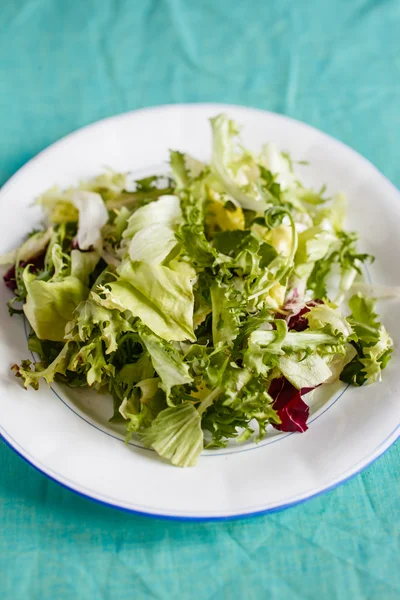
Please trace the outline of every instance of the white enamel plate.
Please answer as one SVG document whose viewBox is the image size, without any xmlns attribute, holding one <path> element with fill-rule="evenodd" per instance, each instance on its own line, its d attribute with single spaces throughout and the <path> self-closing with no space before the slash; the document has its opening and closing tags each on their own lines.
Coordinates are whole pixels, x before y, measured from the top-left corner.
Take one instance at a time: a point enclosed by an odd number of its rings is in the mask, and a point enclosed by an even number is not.
<svg viewBox="0 0 400 600">
<path fill-rule="evenodd" d="M 80 393 L 57 384 L 50 389 L 41 383 L 40 391 L 24 391 L 9 366 L 28 357 L 25 324 L 20 316 L 9 317 L 6 304 L 11 294 L 4 286 L 0 286 L 0 317 L 1 325 L 0 432 L 5 441 L 36 468 L 76 492 L 107 504 L 137 512 L 173 518 L 194 519 L 226 518 L 261 513 L 289 506 L 314 496 L 343 482 L 380 456 L 396 439 L 400 431 L 399 354 L 396 350 L 381 383 L 357 389 L 338 384 L 313 397 L 308 431 L 302 435 L 272 431 L 258 446 L 249 441 L 240 445 L 234 442 L 225 449 L 204 452 L 195 468 L 180 469 L 165 463 L 151 450 L 143 449 L 137 441 L 125 446 L 123 431 L 107 422 L 112 412 L 112 401 L 106 394 Z M 377 260 L 368 272 L 374 284 L 400 285 L 400 194 L 370 163 L 345 145 L 306 125 L 276 114 L 233 106 L 199 104 L 161 107 L 137 111 L 101 121 L 64 138 L 39 155 L 20 170 L 0 191 L 1 253 L 15 247 L 40 219 L 39 210 L 31 205 L 35 197 L 55 183 L 65 186 L 99 173 L 106 166 L 140 175 L 165 171 L 169 148 L 186 151 L 201 159 L 209 159 L 211 137 L 208 119 L 223 111 L 243 125 L 242 135 L 246 146 L 255 149 L 267 141 L 274 141 L 283 150 L 288 150 L 294 159 L 310 161 L 300 169 L 304 180 L 317 188 L 326 183 L 330 192 L 345 191 L 349 201 L 349 226 L 360 233 L 360 248 L 375 255 Z M 400 340 L 400 302 L 386 301 L 378 306 L 385 324 L 398 347 Z"/>
</svg>

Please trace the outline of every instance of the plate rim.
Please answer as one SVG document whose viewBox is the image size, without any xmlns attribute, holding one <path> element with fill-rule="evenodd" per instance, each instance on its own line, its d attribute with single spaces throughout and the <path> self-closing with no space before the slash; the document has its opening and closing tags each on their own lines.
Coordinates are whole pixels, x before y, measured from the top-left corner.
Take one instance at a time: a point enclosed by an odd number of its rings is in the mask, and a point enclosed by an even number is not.
<svg viewBox="0 0 400 600">
<path fill-rule="evenodd" d="M 104 506 L 110 507 L 133 514 L 158 519 L 175 521 L 192 522 L 226 521 L 259 516 L 284 510 L 325 494 L 352 479 L 378 460 L 400 437 L 400 422 L 394 431 L 380 444 L 376 450 L 370 453 L 371 459 L 365 462 L 348 475 L 318 491 L 287 503 L 281 503 L 265 509 L 248 512 L 239 512 L 229 515 L 208 516 L 178 515 L 143 511 L 105 500 L 85 492 L 78 485 L 74 486 L 66 483 L 49 472 L 40 462 L 27 457 L 27 453 L 4 429 L 0 423 L 0 439 L 20 457 L 36 470 L 69 491 Z M 267 115 L 284 120 L 303 127 L 324 136 L 330 142 L 343 147 L 355 157 L 363 162 L 368 169 L 372 170 L 398 195 L 399 190 L 372 162 L 350 146 L 320 129 L 287 115 L 254 107 L 239 104 L 212 102 L 188 102 L 182 103 L 157 105 L 135 109 L 115 114 L 92 122 L 69 133 L 47 146 L 21 166 L 0 188 L 0 198 L 10 190 L 18 177 L 33 168 L 38 159 L 49 153 L 56 147 L 82 133 L 101 124 L 146 113 L 156 112 L 162 110 L 197 109 L 195 108 L 212 109 L 228 112 L 233 109 L 256 113 L 261 117 Z"/>
<path fill-rule="evenodd" d="M 84 492 L 58 479 L 34 462 L 32 461 L 10 441 L 10 438 L 6 438 L 0 429 L 0 439 L 25 462 L 43 475 L 63 488 L 81 497 L 89 500 L 106 507 L 115 509 L 138 516 L 168 521 L 189 522 L 207 522 L 230 521 L 253 518 L 286 510 L 305 503 L 306 502 L 324 495 L 348 482 L 364 471 L 372 465 L 396 443 L 400 436 L 400 423 L 382 444 L 382 450 L 369 461 L 349 475 L 315 493 L 293 501 L 277 505 L 269 508 L 256 511 L 238 513 L 230 515 L 211 516 L 194 516 L 172 515 L 163 513 L 149 512 L 135 509 L 112 502 L 103 500 L 97 497 Z"/>
</svg>

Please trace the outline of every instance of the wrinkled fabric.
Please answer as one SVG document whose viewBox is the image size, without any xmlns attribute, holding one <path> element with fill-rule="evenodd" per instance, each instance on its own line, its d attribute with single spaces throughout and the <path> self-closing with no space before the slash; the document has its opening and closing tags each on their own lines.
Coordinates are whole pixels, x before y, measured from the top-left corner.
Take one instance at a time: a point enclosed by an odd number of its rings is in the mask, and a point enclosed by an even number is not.
<svg viewBox="0 0 400 600">
<path fill-rule="evenodd" d="M 82 126 L 113 114 L 155 104 L 200 101 L 230 102 L 272 110 L 300 119 L 346 142 L 372 161 L 387 177 L 400 187 L 400 2 L 396 0 L 252 0 L 236 3 L 229 0 L 85 0 L 2 0 L 0 22 L 0 184 L 4 183 L 23 163 L 57 139 Z M 246 520 L 206 524 L 157 521 L 106 508 L 70 493 L 34 470 L 0 442 L 0 595 L 2 600 L 27 599 L 185 599 L 207 600 L 232 599 L 396 599 L 400 597 L 400 506 L 399 493 L 400 447 L 398 443 L 362 474 L 332 492 L 284 512 Z"/>
</svg>

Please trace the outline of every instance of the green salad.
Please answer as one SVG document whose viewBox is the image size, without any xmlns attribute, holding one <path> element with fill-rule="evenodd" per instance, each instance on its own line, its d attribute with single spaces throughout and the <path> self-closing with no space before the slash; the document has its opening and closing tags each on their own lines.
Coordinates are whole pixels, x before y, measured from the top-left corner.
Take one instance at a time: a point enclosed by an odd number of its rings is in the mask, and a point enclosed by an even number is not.
<svg viewBox="0 0 400 600">
<path fill-rule="evenodd" d="M 224 114 L 211 119 L 213 139 L 210 163 L 204 163 L 178 151 L 170 152 L 170 175 L 154 175 L 132 183 L 127 175 L 110 171 L 70 189 L 51 188 L 38 199 L 47 217 L 43 228 L 30 234 L 20 248 L 0 258 L 11 266 L 4 278 L 13 295 L 9 302 L 10 314 L 23 313 L 31 326 L 28 347 L 38 361 L 24 360 L 13 368 L 25 387 L 38 388 L 40 380 L 95 389 L 98 403 L 110 403 L 110 421 L 126 423 L 127 441 L 134 435 L 176 466 L 194 466 L 203 448 L 224 447 L 230 439 L 260 441 L 266 434 L 268 425 L 282 431 L 306 431 L 309 412 L 306 395 L 319 386 L 339 380 L 358 386 L 379 381 L 392 352 L 392 341 L 376 314 L 374 301 L 360 292 L 361 265 L 373 257 L 356 250 L 357 235 L 344 229 L 346 202 L 342 194 L 329 198 L 324 189 L 314 190 L 303 185 L 296 175 L 296 163 L 269 143 L 256 153 L 241 146 L 237 125 Z"/>
</svg>

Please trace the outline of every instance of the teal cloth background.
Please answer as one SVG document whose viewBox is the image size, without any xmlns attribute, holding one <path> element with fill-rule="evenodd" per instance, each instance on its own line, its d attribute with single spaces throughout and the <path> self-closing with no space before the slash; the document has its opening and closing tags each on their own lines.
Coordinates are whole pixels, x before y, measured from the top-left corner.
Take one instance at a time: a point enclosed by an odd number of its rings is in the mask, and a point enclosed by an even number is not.
<svg viewBox="0 0 400 600">
<path fill-rule="evenodd" d="M 346 142 L 371 160 L 387 177 L 400 187 L 400 0 L 237 0 L 84 0 L 2 0 L 0 14 L 0 183 L 4 183 L 22 164 L 58 138 L 97 119 L 139 107 L 167 103 L 202 101 L 230 102 L 269 109 L 303 120 Z M 120 512 L 79 497 L 46 479 L 0 442 L 0 596 L 2 600 L 119 598 L 192 599 L 366 599 L 391 600 L 400 597 L 399 484 L 400 448 L 398 444 L 364 473 L 332 492 L 287 511 L 248 520 L 204 524 L 157 521 Z"/>
</svg>

